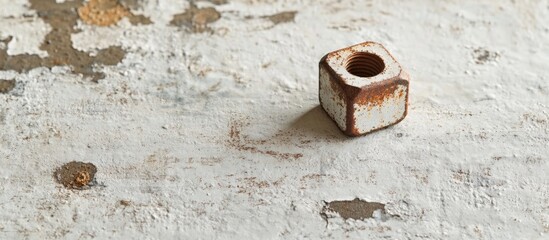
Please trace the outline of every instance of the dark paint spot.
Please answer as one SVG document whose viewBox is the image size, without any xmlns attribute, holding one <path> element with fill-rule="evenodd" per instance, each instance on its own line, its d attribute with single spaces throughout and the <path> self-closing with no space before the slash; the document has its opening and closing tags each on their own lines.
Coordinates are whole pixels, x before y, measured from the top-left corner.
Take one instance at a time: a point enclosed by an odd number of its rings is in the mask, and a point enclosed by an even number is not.
<svg viewBox="0 0 549 240">
<path fill-rule="evenodd" d="M 496 52 L 493 52 L 480 48 L 473 50 L 473 55 L 475 63 L 480 65 L 484 64 L 488 62 L 492 62 L 497 60 L 498 59 L 500 55 Z"/>
<path fill-rule="evenodd" d="M 95 184 L 95 174 L 97 170 L 95 166 L 91 163 L 75 162 L 73 161 L 63 165 L 63 166 L 55 170 L 54 175 L 55 179 L 61 184 L 65 187 L 71 189 L 76 189 L 81 190 L 86 189 Z"/>
<path fill-rule="evenodd" d="M 327 220 L 328 216 L 328 213 L 337 213 L 341 217 L 346 220 L 350 218 L 357 220 L 363 220 L 367 218 L 372 218 L 375 211 L 380 210 L 385 214 L 385 204 L 380 203 L 376 202 L 368 202 L 357 198 L 351 201 L 337 201 L 327 202 L 323 208 L 321 212 L 322 217 Z"/>
</svg>

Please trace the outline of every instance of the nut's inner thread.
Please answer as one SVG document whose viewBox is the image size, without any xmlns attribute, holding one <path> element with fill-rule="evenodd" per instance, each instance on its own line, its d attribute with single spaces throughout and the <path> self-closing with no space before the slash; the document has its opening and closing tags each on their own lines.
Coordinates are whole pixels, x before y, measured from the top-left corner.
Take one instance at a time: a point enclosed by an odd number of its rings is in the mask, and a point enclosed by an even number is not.
<svg viewBox="0 0 549 240">
<path fill-rule="evenodd" d="M 382 73 L 385 68 L 385 65 L 382 59 L 378 56 L 374 54 L 366 52 L 357 52 L 350 55 L 346 62 L 346 70 L 350 73 L 356 76 L 361 77 L 372 77 Z"/>
</svg>

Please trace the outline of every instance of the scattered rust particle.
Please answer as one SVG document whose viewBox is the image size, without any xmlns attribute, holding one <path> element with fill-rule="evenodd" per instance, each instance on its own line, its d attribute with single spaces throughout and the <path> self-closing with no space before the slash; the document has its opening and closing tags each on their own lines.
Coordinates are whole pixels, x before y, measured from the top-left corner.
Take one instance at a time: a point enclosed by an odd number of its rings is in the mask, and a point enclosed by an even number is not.
<svg viewBox="0 0 549 240">
<path fill-rule="evenodd" d="M 133 25 L 144 24 L 150 24 L 152 23 L 150 19 L 142 15 L 135 15 L 126 7 L 118 0 L 91 0 L 84 5 L 78 8 L 78 13 L 81 19 L 86 23 L 91 25 L 104 26 L 109 26 L 115 24 L 125 17 L 128 17 L 130 21 Z M 126 1 L 126 4 L 133 5 L 138 3 L 130 2 Z"/>
<path fill-rule="evenodd" d="M 16 81 L 14 80 L 6 80 L 0 79 L 0 93 L 7 93 L 13 89 L 14 89 L 16 85 Z"/>
<path fill-rule="evenodd" d="M 209 31 L 212 31 L 207 25 L 221 19 L 221 15 L 214 7 L 198 8 L 192 1 L 189 8 L 185 12 L 178 14 L 174 15 L 172 20 L 170 23 L 171 25 L 181 27 L 185 27 L 193 32 L 198 33 Z"/>
<path fill-rule="evenodd" d="M 243 178 L 238 179 L 241 184 L 239 184 L 236 186 L 238 189 L 238 193 L 246 193 L 251 196 L 253 192 L 258 189 L 262 189 L 270 187 L 277 187 L 281 185 L 284 181 L 286 177 L 283 177 L 275 181 L 258 180 L 257 177 L 247 177 Z"/>
<path fill-rule="evenodd" d="M 271 156 L 278 159 L 283 160 L 298 159 L 304 156 L 300 153 L 287 153 L 270 150 L 259 149 L 258 146 L 264 145 L 268 144 L 266 140 L 251 140 L 246 137 L 241 135 L 241 128 L 248 124 L 238 121 L 232 120 L 229 125 L 229 138 L 227 141 L 227 145 L 232 148 L 236 149 L 240 151 L 245 151 L 253 153 L 257 153 Z"/>
<path fill-rule="evenodd" d="M 120 205 L 125 206 L 129 206 L 131 205 L 131 201 L 127 200 L 120 200 L 119 203 Z"/>
<path fill-rule="evenodd" d="M 372 218 L 375 211 L 379 210 L 383 213 L 385 213 L 385 204 L 380 203 L 376 202 L 369 202 L 356 198 L 351 201 L 338 201 L 326 202 L 321 212 L 321 216 L 326 220 L 330 215 L 332 213 L 337 213 L 341 217 L 346 220 L 350 218 L 356 220 L 363 220 L 367 218 Z"/>
<path fill-rule="evenodd" d="M 78 20 L 78 16 L 75 10 L 82 6 L 83 0 L 67 1 L 57 4 L 55 0 L 29 0 L 30 4 L 30 8 L 36 11 L 38 16 L 51 26 L 52 30 L 46 35 L 45 39 L 40 48 L 48 53 L 48 57 L 42 58 L 34 54 L 21 54 L 11 56 L 7 54 L 7 49 L 0 49 L 0 69 L 7 70 L 14 70 L 21 73 L 38 67 L 71 66 L 72 72 L 76 74 L 81 74 L 85 77 L 89 77 L 95 82 L 105 77 L 104 73 L 94 71 L 94 66 L 98 64 L 109 65 L 116 65 L 124 58 L 125 52 L 119 47 L 112 47 L 100 50 L 98 57 L 93 57 L 88 53 L 74 49 L 70 35 L 76 32 L 74 28 Z M 13 39 L 9 37 L 0 41 L 6 45 Z"/>
<path fill-rule="evenodd" d="M 297 13 L 297 11 L 284 11 L 286 12 L 282 12 L 272 15 L 268 16 L 264 16 L 264 18 L 266 18 L 270 20 L 274 25 L 277 25 L 282 23 L 293 22 Z"/>
<path fill-rule="evenodd" d="M 495 52 L 492 52 L 482 48 L 478 48 L 473 51 L 473 56 L 475 63 L 481 65 L 486 64 L 486 63 L 495 61 L 500 57 L 499 53 Z"/>
<path fill-rule="evenodd" d="M 89 163 L 77 162 L 73 161 L 65 164 L 61 167 L 55 170 L 54 175 L 56 180 L 61 184 L 67 188 L 72 189 L 77 189 L 81 190 L 93 185 L 94 181 L 94 177 L 97 170 L 94 164 Z"/>
</svg>

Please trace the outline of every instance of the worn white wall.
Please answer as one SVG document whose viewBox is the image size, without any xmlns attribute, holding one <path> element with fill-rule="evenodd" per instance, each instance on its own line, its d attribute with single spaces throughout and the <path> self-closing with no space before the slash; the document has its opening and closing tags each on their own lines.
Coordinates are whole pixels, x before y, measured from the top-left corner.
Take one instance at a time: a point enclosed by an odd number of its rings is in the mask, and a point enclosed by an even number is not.
<svg viewBox="0 0 549 240">
<path fill-rule="evenodd" d="M 223 17 L 210 26 L 214 33 L 190 33 L 169 25 L 170 15 L 182 12 L 188 5 L 175 1 L 146 1 L 141 12 L 153 20 L 153 25 L 133 26 L 126 20 L 108 28 L 81 25 L 82 32 L 73 34 L 74 48 L 91 51 L 118 44 L 128 52 L 122 63 L 112 67 L 97 66 L 108 76 L 96 84 L 71 73 L 67 67 L 39 68 L 26 73 L 0 70 L 0 79 L 17 79 L 18 85 L 12 92 L 0 95 L 0 239 L 86 239 L 90 238 L 173 239 L 317 239 L 321 238 L 340 239 L 549 239 L 549 74 L 549 1 L 538 1 L 304 1 L 230 0 L 227 4 L 215 6 Z M 411 74 L 409 117 L 396 126 L 359 138 L 345 138 L 318 106 L 318 60 L 326 53 L 367 39 L 383 43 Z M 11 51 L 37 53 L 37 37 L 43 38 L 45 25 L 39 18 L 26 23 L 25 1 L 0 0 L 0 38 L 11 34 L 20 26 L 19 41 Z M 389 214 L 396 215 L 386 220 L 346 220 L 336 217 L 325 220 L 319 215 L 325 201 L 350 200 L 356 198 L 384 203 Z M 71 160 L 95 163 L 99 185 L 83 191 L 65 189 L 52 178 L 53 169 Z M 261 16 L 292 10 L 298 11 L 294 22 L 275 25 Z M 198 6 L 214 6 L 204 1 Z M 127 207 L 120 200 L 131 201 Z"/>
</svg>

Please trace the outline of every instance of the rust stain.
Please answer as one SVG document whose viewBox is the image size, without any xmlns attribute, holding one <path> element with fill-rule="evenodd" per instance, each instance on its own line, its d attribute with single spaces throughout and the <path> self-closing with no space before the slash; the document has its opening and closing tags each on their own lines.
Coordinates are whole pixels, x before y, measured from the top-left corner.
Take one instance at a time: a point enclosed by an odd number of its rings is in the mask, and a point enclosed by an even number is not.
<svg viewBox="0 0 549 240">
<path fill-rule="evenodd" d="M 7 49 L 0 49 L 0 69 L 7 70 L 12 70 L 22 73 L 38 67 L 70 66 L 73 73 L 77 74 L 81 74 L 85 77 L 90 77 L 93 82 L 105 78 L 105 73 L 94 71 L 94 66 L 99 65 L 115 65 L 122 61 L 126 53 L 120 46 L 114 46 L 99 50 L 97 56 L 92 56 L 88 53 L 74 49 L 72 45 L 71 35 L 76 32 L 75 27 L 78 19 L 78 15 L 76 9 L 82 6 L 82 0 L 68 1 L 62 3 L 58 3 L 54 0 L 29 0 L 30 4 L 30 8 L 36 11 L 37 15 L 52 27 L 52 31 L 47 34 L 40 48 L 48 53 L 48 57 L 42 58 L 35 54 L 21 54 L 12 56 L 7 54 Z M 12 40 L 12 36 L 5 39 L 0 39 L 6 46 Z"/>
<path fill-rule="evenodd" d="M 228 134 L 229 138 L 226 142 L 229 147 L 242 151 L 261 154 L 268 155 L 281 160 L 296 160 L 304 156 L 300 153 L 288 153 L 271 150 L 260 149 L 258 146 L 267 145 L 269 141 L 265 140 L 251 140 L 241 134 L 241 129 L 245 126 L 250 124 L 240 122 L 242 121 L 231 120 L 229 124 L 229 132 Z M 281 137 L 281 135 L 278 135 L 274 138 Z"/>
<path fill-rule="evenodd" d="M 376 85 L 368 88 L 360 93 L 355 99 L 354 103 L 361 105 L 368 105 L 368 110 L 370 110 L 376 106 L 381 106 L 387 99 L 395 97 L 396 91 L 399 85 L 395 82 L 381 85 Z"/>
<path fill-rule="evenodd" d="M 207 25 L 214 22 L 221 18 L 221 14 L 213 7 L 199 8 L 191 0 L 190 6 L 185 12 L 178 14 L 174 15 L 172 20 L 170 23 L 172 26 L 185 27 L 195 33 L 210 32 L 211 30 Z"/>
<path fill-rule="evenodd" d="M 142 15 L 135 15 L 126 7 L 122 5 L 119 1 L 115 0 L 91 0 L 84 5 L 78 8 L 78 13 L 81 19 L 86 23 L 91 25 L 104 26 L 109 26 L 114 24 L 120 21 L 123 17 L 128 17 L 130 21 L 133 25 L 142 24 L 148 24 L 152 23 L 149 18 Z"/>
<path fill-rule="evenodd" d="M 0 79 L 0 93 L 7 93 L 15 88 L 16 84 L 16 81 L 14 80 L 8 80 Z"/>
<path fill-rule="evenodd" d="M 384 215 L 385 211 L 385 204 L 380 203 L 376 202 L 369 202 L 356 198 L 350 202 L 349 200 L 343 201 L 338 201 L 326 202 L 320 214 L 326 221 L 332 213 L 337 213 L 341 218 L 346 219 L 363 220 L 367 218 L 372 218 L 375 211 L 380 210 Z"/>
<path fill-rule="evenodd" d="M 94 181 L 94 177 L 97 171 L 96 166 L 90 163 L 77 162 L 73 161 L 66 164 L 55 170 L 54 175 L 55 179 L 61 184 L 65 187 L 71 189 L 78 189 L 80 190 L 85 189 L 93 185 Z"/>
</svg>

